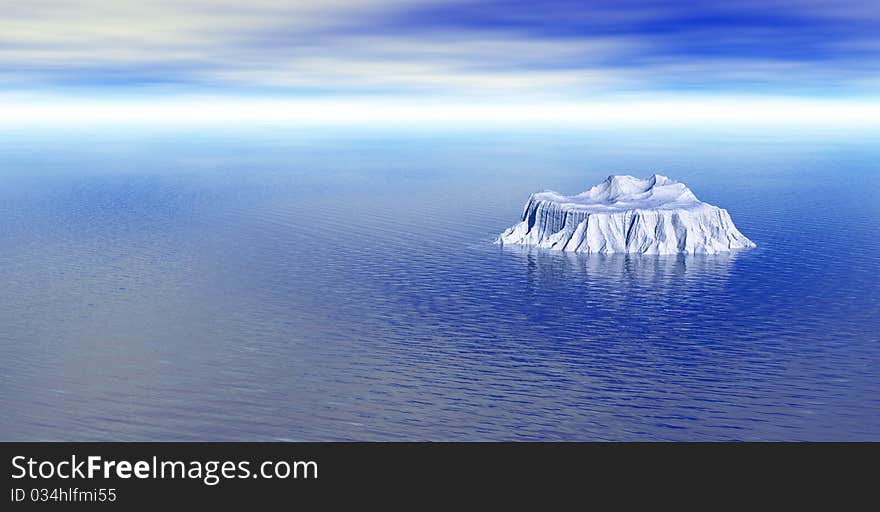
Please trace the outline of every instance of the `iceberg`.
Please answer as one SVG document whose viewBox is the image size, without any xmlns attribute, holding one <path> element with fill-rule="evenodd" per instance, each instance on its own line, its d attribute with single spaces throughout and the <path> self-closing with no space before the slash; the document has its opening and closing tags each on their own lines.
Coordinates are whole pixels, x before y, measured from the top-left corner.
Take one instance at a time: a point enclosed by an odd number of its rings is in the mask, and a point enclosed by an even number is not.
<svg viewBox="0 0 880 512">
<path fill-rule="evenodd" d="M 496 244 L 518 244 L 576 253 L 713 254 L 757 246 L 738 230 L 726 210 L 699 200 L 685 184 L 661 175 L 656 174 L 646 180 L 627 175 L 609 176 L 605 181 L 580 194 L 568 197 L 552 191 L 533 193 L 526 203 L 522 216 L 522 221 L 503 232 L 496 240 Z"/>
</svg>

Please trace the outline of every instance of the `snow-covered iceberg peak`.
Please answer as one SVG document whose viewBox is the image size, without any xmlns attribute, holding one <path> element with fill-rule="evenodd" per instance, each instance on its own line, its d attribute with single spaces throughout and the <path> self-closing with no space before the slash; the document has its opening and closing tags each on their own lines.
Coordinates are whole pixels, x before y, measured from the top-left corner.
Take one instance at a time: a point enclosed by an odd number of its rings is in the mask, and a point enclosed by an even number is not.
<svg viewBox="0 0 880 512">
<path fill-rule="evenodd" d="M 603 182 L 578 195 L 566 196 L 550 191 L 532 194 L 526 203 L 521 222 L 505 231 L 495 241 L 500 244 L 523 244 L 558 250 L 589 253 L 642 253 L 646 254 L 713 253 L 755 247 L 754 243 L 739 232 L 726 210 L 700 201 L 686 185 L 665 176 L 655 174 L 646 180 L 628 176 L 610 176 Z"/>
</svg>

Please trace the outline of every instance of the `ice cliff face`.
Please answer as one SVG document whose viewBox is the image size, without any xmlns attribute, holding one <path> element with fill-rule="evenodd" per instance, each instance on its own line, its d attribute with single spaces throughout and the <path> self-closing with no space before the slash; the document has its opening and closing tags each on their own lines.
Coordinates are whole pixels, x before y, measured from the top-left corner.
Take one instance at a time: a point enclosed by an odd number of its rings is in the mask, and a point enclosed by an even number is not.
<svg viewBox="0 0 880 512">
<path fill-rule="evenodd" d="M 602 183 L 576 196 L 564 196 L 551 191 L 532 194 L 526 203 L 521 222 L 505 231 L 495 241 L 499 244 L 524 244 L 562 251 L 588 253 L 641 253 L 646 254 L 715 253 L 755 247 L 754 243 L 743 235 L 735 226 L 726 210 L 700 201 L 684 184 L 659 174 L 643 180 L 629 176 L 610 176 Z"/>
</svg>

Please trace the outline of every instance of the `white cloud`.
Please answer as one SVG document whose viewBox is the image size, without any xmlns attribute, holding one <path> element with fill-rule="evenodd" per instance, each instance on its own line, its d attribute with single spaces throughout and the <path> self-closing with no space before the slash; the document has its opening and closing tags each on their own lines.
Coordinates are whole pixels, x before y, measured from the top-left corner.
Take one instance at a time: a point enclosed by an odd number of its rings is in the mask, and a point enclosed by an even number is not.
<svg viewBox="0 0 880 512">
<path fill-rule="evenodd" d="M 514 33 L 506 34 L 449 30 L 418 34 L 381 35 L 370 31 L 353 30 L 369 16 L 401 6 L 396 1 L 331 2 L 314 0 L 293 2 L 258 1 L 245 4 L 230 0 L 211 1 L 203 0 L 135 2 L 129 1 L 90 1 L 64 2 L 37 0 L 13 8 L 0 21 L 0 83 L 99 80 L 106 75 L 140 78 L 145 74 L 159 81 L 200 83 L 224 87 L 279 87 L 330 88 L 344 91 L 370 89 L 411 89 L 415 91 L 459 90 L 472 92 L 535 89 L 606 87 L 621 80 L 612 74 L 588 67 L 590 62 L 625 50 L 634 43 L 621 38 L 531 40 Z M 565 63 L 578 63 L 563 70 Z"/>
<path fill-rule="evenodd" d="M 782 37 L 775 49 L 786 48 L 785 30 L 748 27 L 721 33 L 699 25 L 671 35 L 665 32 L 645 34 L 603 31 L 603 35 L 536 35 L 529 21 L 593 21 L 612 27 L 617 23 L 660 23 L 684 14 L 685 8 L 650 3 L 589 5 L 579 8 L 553 2 L 540 12 L 527 10 L 491 11 L 517 24 L 492 29 L 428 23 L 409 27 L 397 20 L 387 32 L 381 29 L 389 17 L 436 0 L 251 0 L 30 0 L 26 2 L 0 0 L 0 86 L 6 90 L 75 85 L 99 87 L 110 85 L 150 93 L 180 85 L 182 91 L 199 89 L 244 91 L 249 88 L 306 89 L 348 94 L 375 92 L 472 96 L 529 95 L 544 98 L 588 97 L 623 90 L 663 90 L 677 87 L 734 89 L 741 83 L 785 89 L 865 87 L 876 73 L 876 60 L 834 56 L 813 61 L 776 54 L 759 55 L 763 38 Z M 765 6 L 769 11 L 846 20 L 871 19 L 877 11 L 876 2 L 841 1 L 839 12 L 811 0 L 781 0 Z M 874 38 L 857 37 L 811 41 L 828 54 L 868 51 L 878 44 Z M 681 41 L 707 46 L 709 51 L 686 54 Z M 723 49 L 742 45 L 753 48 L 743 56 L 724 54 Z M 721 16 L 735 8 L 726 5 L 702 7 Z M 737 4 L 736 9 L 756 9 L 758 0 L 746 0 L 754 4 Z"/>
</svg>

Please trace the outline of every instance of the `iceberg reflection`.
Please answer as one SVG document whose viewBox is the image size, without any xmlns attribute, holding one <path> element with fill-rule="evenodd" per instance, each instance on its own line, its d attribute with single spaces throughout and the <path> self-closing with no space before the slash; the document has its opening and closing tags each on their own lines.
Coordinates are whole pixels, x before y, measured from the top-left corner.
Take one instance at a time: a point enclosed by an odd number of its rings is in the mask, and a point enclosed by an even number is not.
<svg viewBox="0 0 880 512">
<path fill-rule="evenodd" d="M 586 254 L 552 251 L 526 246 L 504 246 L 503 251 L 519 256 L 525 264 L 530 277 L 541 281 L 568 280 L 578 280 L 601 286 L 645 287 L 657 290 L 668 288 L 680 289 L 682 284 L 719 283 L 726 281 L 736 260 L 740 255 L 737 251 L 715 254 L 686 254 L 664 255 L 626 254 Z"/>
</svg>

